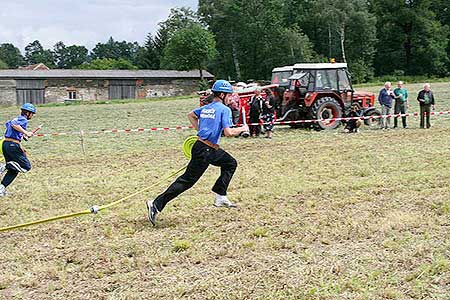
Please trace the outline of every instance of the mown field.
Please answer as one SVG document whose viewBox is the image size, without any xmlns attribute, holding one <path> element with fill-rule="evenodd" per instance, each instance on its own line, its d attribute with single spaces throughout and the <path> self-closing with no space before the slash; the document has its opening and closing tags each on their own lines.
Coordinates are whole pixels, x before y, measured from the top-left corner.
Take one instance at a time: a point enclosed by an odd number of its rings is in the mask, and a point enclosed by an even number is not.
<svg viewBox="0 0 450 300">
<path fill-rule="evenodd" d="M 147 220 L 145 200 L 153 198 L 168 186 L 169 181 L 112 209 L 100 213 L 0 234 L 0 299 L 331 299 L 450 299 L 450 117 L 433 117 L 430 130 L 418 129 L 418 118 L 409 118 L 409 129 L 383 131 L 364 128 L 357 134 L 342 134 L 342 129 L 322 132 L 277 127 L 273 140 L 232 138 L 223 139 L 222 146 L 237 158 L 239 165 L 229 191 L 229 197 L 239 205 L 239 209 L 219 209 L 212 206 L 214 197 L 210 190 L 220 171 L 212 166 L 196 186 L 172 202 L 159 217 L 157 227 L 151 227 Z M 0 227 L 82 210 L 111 202 L 146 187 L 187 163 L 181 152 L 181 142 L 194 131 L 85 135 L 85 155 L 78 136 L 36 137 L 26 144 L 33 166 L 31 173 L 19 176 L 10 189 L 13 194 L 0 200 Z M 41 107 L 29 127 L 44 123 L 43 132 L 64 132 L 100 129 L 187 125 L 186 113 L 197 105 L 197 100 L 192 98 L 135 103 Z M 436 83 L 431 86 L 437 95 L 437 110 L 450 110 L 450 83 Z M 18 108 L 0 108 L 0 123 L 14 116 Z M 409 85 L 409 89 L 414 99 L 421 85 Z M 411 111 L 418 111 L 417 103 L 412 101 Z M 370 87 L 365 90 L 377 91 L 382 87 Z"/>
</svg>

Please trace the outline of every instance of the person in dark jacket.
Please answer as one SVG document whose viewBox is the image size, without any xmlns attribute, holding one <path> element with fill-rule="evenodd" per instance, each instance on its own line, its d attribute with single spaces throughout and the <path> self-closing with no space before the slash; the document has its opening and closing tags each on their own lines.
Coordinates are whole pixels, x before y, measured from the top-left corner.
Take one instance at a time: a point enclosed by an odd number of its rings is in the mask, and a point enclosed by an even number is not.
<svg viewBox="0 0 450 300">
<path fill-rule="evenodd" d="M 358 119 L 347 120 L 344 130 L 345 133 L 350 133 L 354 132 L 357 133 L 359 129 L 359 128 L 362 124 L 362 121 Z M 347 117 L 361 117 L 362 115 L 361 107 L 358 102 L 357 104 L 356 102 L 352 104 L 350 113 L 347 114 Z"/>
<path fill-rule="evenodd" d="M 417 99 L 419 103 L 420 107 L 420 128 L 425 128 L 425 124 L 427 129 L 431 127 L 430 121 L 430 117 L 431 109 L 435 110 L 435 101 L 434 96 L 431 90 L 430 85 L 429 83 L 425 83 L 423 89 L 418 94 Z M 425 122 L 425 117 L 426 119 L 426 125 Z"/>
<path fill-rule="evenodd" d="M 250 130 L 250 133 L 252 137 L 258 137 L 261 132 L 261 125 L 260 125 L 256 123 L 260 123 L 260 117 L 262 112 L 263 104 L 264 100 L 261 94 L 261 88 L 257 87 L 255 91 L 255 94 L 251 99 L 250 103 L 249 121 L 252 124 L 257 124 L 255 125 L 251 125 L 249 126 Z"/>
<path fill-rule="evenodd" d="M 271 90 L 267 89 L 265 90 L 266 94 L 266 98 L 263 103 L 262 110 L 262 116 L 261 116 L 264 122 L 263 126 L 266 133 L 266 138 L 267 138 L 271 139 L 272 137 L 274 125 L 273 123 L 275 118 L 274 111 L 275 113 L 275 103 L 274 96 Z"/>
<path fill-rule="evenodd" d="M 379 94 L 378 100 L 382 108 L 382 116 L 383 114 L 382 123 L 382 129 L 389 129 L 390 127 L 390 118 L 386 116 L 389 115 L 391 112 L 392 105 L 393 99 L 395 95 L 391 89 L 391 82 L 386 82 L 383 89 L 382 88 Z"/>
</svg>

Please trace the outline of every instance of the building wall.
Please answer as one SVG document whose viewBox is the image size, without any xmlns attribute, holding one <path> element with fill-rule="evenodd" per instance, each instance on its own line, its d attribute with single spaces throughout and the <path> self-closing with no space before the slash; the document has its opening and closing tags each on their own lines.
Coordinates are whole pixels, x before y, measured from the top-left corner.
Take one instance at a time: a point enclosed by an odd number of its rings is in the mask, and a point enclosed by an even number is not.
<svg viewBox="0 0 450 300">
<path fill-rule="evenodd" d="M 107 100 L 109 92 L 109 80 L 97 79 L 74 79 L 69 78 L 65 79 L 51 79 L 45 80 L 45 103 L 56 102 L 63 102 L 69 98 L 69 91 L 76 92 L 77 99 L 86 101 Z M 192 79 L 138 79 L 136 82 L 136 97 L 140 99 L 151 98 L 165 96 L 172 96 L 189 95 L 198 90 L 198 80 Z M 16 80 L 0 80 L 0 105 L 16 105 Z"/>
<path fill-rule="evenodd" d="M 108 100 L 108 80 L 90 79 L 50 79 L 46 81 L 45 99 L 46 103 L 55 102 L 63 102 L 69 98 L 69 91 L 75 91 L 77 95 L 77 99 L 82 100 Z"/>
<path fill-rule="evenodd" d="M 0 80 L 0 105 L 10 105 L 8 106 L 16 105 L 16 81 L 14 80 Z"/>
<path fill-rule="evenodd" d="M 198 89 L 198 80 L 182 79 L 146 79 L 142 80 L 137 80 L 137 97 L 142 99 L 143 98 L 150 98 L 166 96 L 172 96 L 189 95 L 196 92 Z"/>
</svg>

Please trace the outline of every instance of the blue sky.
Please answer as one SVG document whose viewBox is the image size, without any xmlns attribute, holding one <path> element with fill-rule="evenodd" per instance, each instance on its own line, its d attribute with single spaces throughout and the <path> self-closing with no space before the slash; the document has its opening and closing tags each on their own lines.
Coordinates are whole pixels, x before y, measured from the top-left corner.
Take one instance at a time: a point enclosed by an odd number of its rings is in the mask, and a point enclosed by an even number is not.
<svg viewBox="0 0 450 300">
<path fill-rule="evenodd" d="M 145 39 L 147 33 L 156 31 L 158 23 L 166 19 L 171 9 L 169 8 L 187 6 L 196 9 L 198 0 L 87 0 L 70 1 L 66 0 L 16 0 L 14 1 L 2 1 L 0 13 L 0 43 L 12 43 L 22 51 L 27 44 L 37 39 L 47 48 L 51 48 L 57 42 L 61 40 L 67 45 L 77 44 L 86 46 L 90 49 L 99 41 L 106 41 L 111 35 L 117 40 L 137 41 L 141 44 Z"/>
</svg>

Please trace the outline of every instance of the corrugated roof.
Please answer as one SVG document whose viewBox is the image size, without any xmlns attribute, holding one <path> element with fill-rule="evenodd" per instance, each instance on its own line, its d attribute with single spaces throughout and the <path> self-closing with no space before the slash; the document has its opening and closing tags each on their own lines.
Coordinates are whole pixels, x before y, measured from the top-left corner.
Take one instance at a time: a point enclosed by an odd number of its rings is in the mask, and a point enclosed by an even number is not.
<svg viewBox="0 0 450 300">
<path fill-rule="evenodd" d="M 301 64 L 295 64 L 294 66 L 294 70 L 311 69 L 334 69 L 347 68 L 347 63 L 305 63 Z"/>
<path fill-rule="evenodd" d="M 8 70 L 0 70 L 0 78 L 5 79 L 38 78 L 44 79 L 49 78 L 99 78 L 104 79 L 121 78 L 119 79 L 127 78 L 131 79 L 150 78 L 200 78 L 199 72 L 198 70 L 188 71 L 162 70 L 82 70 L 76 70 L 72 69 L 68 70 L 64 69 L 36 70 L 6 69 Z M 204 70 L 202 75 L 206 78 L 213 78 L 214 76 L 210 73 Z"/>
</svg>

